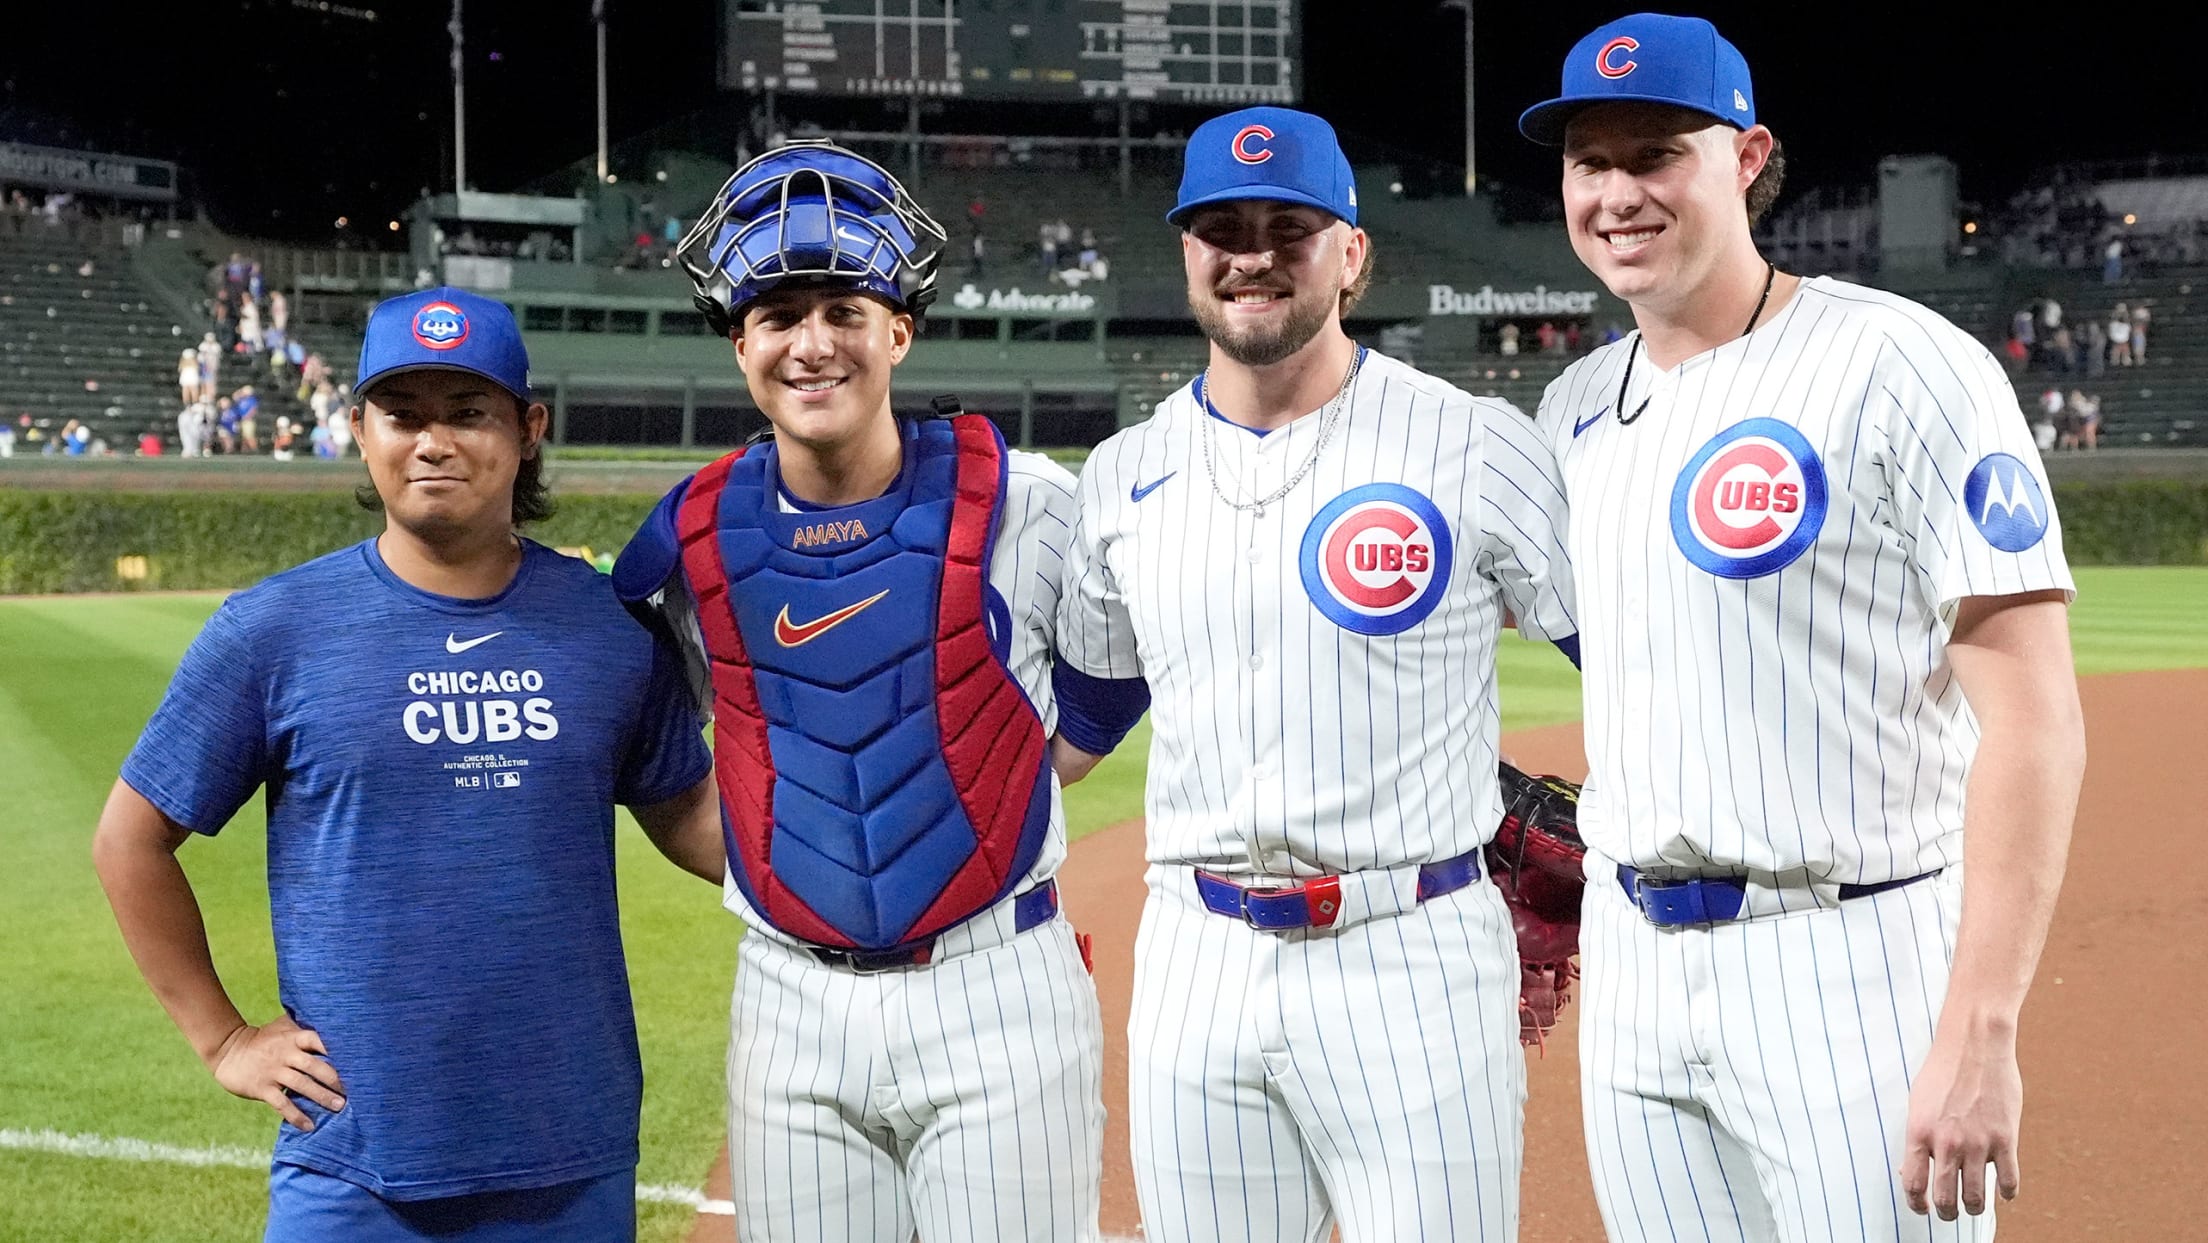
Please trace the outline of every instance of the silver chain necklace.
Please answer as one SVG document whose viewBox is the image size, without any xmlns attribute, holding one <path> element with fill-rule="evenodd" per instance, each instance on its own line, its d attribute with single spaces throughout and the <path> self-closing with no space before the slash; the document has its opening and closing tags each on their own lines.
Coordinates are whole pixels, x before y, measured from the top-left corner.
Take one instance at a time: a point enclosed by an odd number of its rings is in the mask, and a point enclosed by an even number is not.
<svg viewBox="0 0 2208 1243">
<path fill-rule="evenodd" d="M 1212 445 L 1214 431 L 1205 378 L 1200 374 L 1197 383 L 1197 393 L 1203 417 L 1201 441 L 1208 480 L 1216 498 L 1238 511 L 1250 511 L 1257 520 L 1264 518 L 1266 509 L 1292 491 L 1315 467 L 1339 419 L 1340 411 L 1361 367 L 1366 350 L 1359 346 L 1337 392 L 1321 410 L 1318 438 L 1311 452 L 1301 466 L 1278 488 L 1266 496 L 1254 501 L 1243 501 L 1227 495 L 1218 482 L 1213 460 Z"/>
</svg>

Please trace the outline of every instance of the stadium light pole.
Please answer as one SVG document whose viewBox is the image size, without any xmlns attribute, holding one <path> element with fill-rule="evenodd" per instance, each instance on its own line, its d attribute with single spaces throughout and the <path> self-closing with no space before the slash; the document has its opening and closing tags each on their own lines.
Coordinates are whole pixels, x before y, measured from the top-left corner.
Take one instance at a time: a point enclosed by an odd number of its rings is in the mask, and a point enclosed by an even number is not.
<svg viewBox="0 0 2208 1243">
<path fill-rule="evenodd" d="M 608 145 L 607 28 L 605 13 L 605 0 L 592 0 L 592 19 L 595 25 L 597 65 L 597 151 L 596 172 L 598 183 L 605 184 L 609 171 Z"/>
<path fill-rule="evenodd" d="M 462 0 L 453 0 L 448 30 L 451 38 L 450 64 L 453 80 L 454 102 L 454 187 L 456 195 L 466 192 L 467 184 L 465 172 L 464 67 L 462 23 Z"/>
<path fill-rule="evenodd" d="M 1474 49 L 1475 45 L 1473 0 L 1449 0 L 1444 7 L 1461 10 L 1463 15 L 1464 51 L 1464 80 L 1463 85 L 1465 158 L 1464 191 L 1467 198 L 1476 196 L 1474 61 Z"/>
</svg>

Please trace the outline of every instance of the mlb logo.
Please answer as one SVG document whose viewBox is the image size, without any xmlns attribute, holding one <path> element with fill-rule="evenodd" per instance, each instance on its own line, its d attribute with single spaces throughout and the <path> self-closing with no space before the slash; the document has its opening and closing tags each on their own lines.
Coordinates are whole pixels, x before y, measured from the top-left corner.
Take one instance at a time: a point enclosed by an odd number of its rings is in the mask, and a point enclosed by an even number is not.
<svg viewBox="0 0 2208 1243">
<path fill-rule="evenodd" d="M 521 783 L 521 773 L 512 771 L 503 771 L 493 774 L 493 782 L 494 788 L 517 788 Z"/>
</svg>

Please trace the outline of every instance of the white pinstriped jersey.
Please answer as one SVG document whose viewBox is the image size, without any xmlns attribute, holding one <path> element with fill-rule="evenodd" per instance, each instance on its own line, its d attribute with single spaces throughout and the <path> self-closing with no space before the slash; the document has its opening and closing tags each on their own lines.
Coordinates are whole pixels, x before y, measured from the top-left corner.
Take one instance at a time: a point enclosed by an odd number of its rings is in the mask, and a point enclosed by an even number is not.
<svg viewBox="0 0 2208 1243">
<path fill-rule="evenodd" d="M 1589 779 L 1579 809 L 1581 831 L 1600 854 L 1640 867 L 1794 872 L 1844 884 L 1900 879 L 1960 862 L 1963 789 L 1979 733 L 1944 651 L 1954 604 L 1965 597 L 2072 588 L 2045 473 L 2006 376 L 1985 348 L 1933 312 L 1896 295 L 1817 277 L 1756 331 L 1659 372 L 1641 351 L 1621 404 L 1618 389 L 1635 337 L 1607 346 L 1567 370 L 1548 388 L 1537 421 L 1560 461 L 1571 502 L 1569 544 L 1580 592 Z M 1616 416 L 1645 402 L 1646 410 L 1629 426 Z"/>
<path fill-rule="evenodd" d="M 1576 632 L 1571 572 L 1562 550 L 1563 498 L 1553 458 L 1531 423 L 1505 402 L 1478 398 L 1370 350 L 1311 474 L 1259 514 L 1231 507 L 1218 493 L 1246 501 L 1271 495 L 1309 459 L 1325 430 L 1318 413 L 1261 436 L 1207 413 L 1192 384 L 1161 402 L 1152 418 L 1103 442 L 1084 466 L 1060 640 L 1061 658 L 1095 677 L 1148 679 L 1154 735 L 1146 795 L 1148 858 L 1242 874 L 1291 876 L 1385 868 L 1455 857 L 1487 841 L 1497 824 L 1495 646 L 1506 606 L 1529 638 L 1563 638 Z M 1218 488 L 1207 473 L 1203 441 L 1208 438 Z"/>
<path fill-rule="evenodd" d="M 1004 603 L 1012 623 L 1008 660 L 1013 676 L 1039 715 L 1046 738 L 1056 731 L 1057 711 L 1051 679 L 1065 553 L 1074 522 L 1075 478 L 1064 468 L 1040 453 L 1008 450 L 1006 490 L 988 576 L 989 587 Z M 1065 829 L 1061 795 L 1053 776 L 1050 829 L 1027 881 L 1017 888 L 1024 890 L 1053 876 L 1065 857 Z M 689 647 L 694 679 L 701 676 L 703 642 L 686 599 L 673 610 L 681 620 L 676 628 Z M 783 936 L 754 914 L 731 879 L 724 882 L 724 904 L 751 928 Z M 780 502 L 784 513 L 798 510 L 784 495 Z"/>
</svg>

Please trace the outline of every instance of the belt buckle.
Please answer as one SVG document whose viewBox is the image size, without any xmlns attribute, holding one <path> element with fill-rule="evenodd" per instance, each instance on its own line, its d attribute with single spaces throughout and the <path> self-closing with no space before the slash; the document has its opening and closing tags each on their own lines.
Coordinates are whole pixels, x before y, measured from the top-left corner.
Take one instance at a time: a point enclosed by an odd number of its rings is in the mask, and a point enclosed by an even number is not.
<svg viewBox="0 0 2208 1243">
<path fill-rule="evenodd" d="M 834 947 L 814 947 L 814 955 L 830 966 L 840 966 L 858 975 L 875 975 L 926 964 L 929 956 L 924 952 L 900 962 L 885 961 L 894 954 L 904 955 L 907 951 L 890 951 L 871 953 Z"/>
<path fill-rule="evenodd" d="M 1250 905 L 1251 897 L 1266 899 L 1303 891 L 1303 885 L 1298 885 L 1257 888 L 1237 885 L 1241 918 L 1253 930 L 1264 932 L 1277 932 L 1281 929 L 1258 923 Z"/>
</svg>

